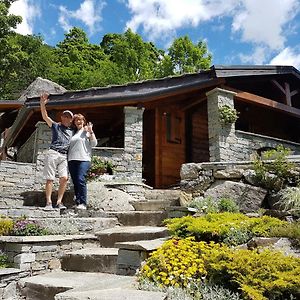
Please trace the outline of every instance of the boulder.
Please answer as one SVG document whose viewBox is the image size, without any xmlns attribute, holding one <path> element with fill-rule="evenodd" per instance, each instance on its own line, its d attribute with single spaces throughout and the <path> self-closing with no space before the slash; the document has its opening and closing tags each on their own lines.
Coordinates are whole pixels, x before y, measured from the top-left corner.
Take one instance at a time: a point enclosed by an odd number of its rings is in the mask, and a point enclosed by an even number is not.
<svg viewBox="0 0 300 300">
<path fill-rule="evenodd" d="M 136 199 L 130 195 L 125 192 L 115 188 L 109 188 L 105 187 L 104 183 L 98 181 L 88 182 L 87 186 L 88 194 L 87 193 L 88 203 L 88 208 L 93 210 L 110 211 L 133 211 L 134 207 L 129 203 L 135 201 Z"/>
<path fill-rule="evenodd" d="M 239 207 L 242 212 L 257 212 L 258 209 L 261 208 L 263 201 L 267 193 L 267 191 L 261 188 L 246 184 L 238 182 L 226 181 L 217 181 L 212 184 L 210 188 L 204 193 L 204 197 L 211 197 L 214 199 L 218 200 L 222 198 L 230 198 L 233 200 L 235 200 Z"/>
</svg>

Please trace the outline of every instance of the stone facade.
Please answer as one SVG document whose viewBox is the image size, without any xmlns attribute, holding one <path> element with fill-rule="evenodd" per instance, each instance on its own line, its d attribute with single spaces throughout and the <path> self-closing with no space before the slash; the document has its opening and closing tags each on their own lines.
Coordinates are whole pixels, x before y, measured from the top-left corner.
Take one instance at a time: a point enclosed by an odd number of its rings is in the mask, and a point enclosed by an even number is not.
<svg viewBox="0 0 300 300">
<path fill-rule="evenodd" d="M 43 171 L 45 154 L 51 141 L 51 131 L 45 122 L 38 122 L 36 125 L 36 130 L 19 150 L 17 156 L 18 162 L 0 161 L 0 177 L 1 183 L 0 188 L 3 197 L 5 191 L 10 195 L 13 190 L 16 195 L 23 192 L 37 190 L 35 191 L 43 190 L 45 182 L 43 176 Z M 114 166 L 114 175 L 107 181 L 116 180 L 121 180 L 125 182 L 142 182 L 142 142 L 143 120 L 143 109 L 132 107 L 124 107 L 125 118 L 124 139 L 124 148 L 108 148 L 94 147 L 93 154 L 99 156 L 105 160 L 111 161 Z"/>
<path fill-rule="evenodd" d="M 209 142 L 210 162 L 237 161 L 249 160 L 256 154 L 258 150 L 265 147 L 274 148 L 280 144 L 291 149 L 296 154 L 300 154 L 300 144 L 266 136 L 239 131 L 235 129 L 235 124 L 224 125 L 220 120 L 219 115 L 219 108 L 224 105 L 234 108 L 234 97 L 235 93 L 233 92 L 218 88 L 216 88 L 207 93 L 208 126 Z"/>
</svg>

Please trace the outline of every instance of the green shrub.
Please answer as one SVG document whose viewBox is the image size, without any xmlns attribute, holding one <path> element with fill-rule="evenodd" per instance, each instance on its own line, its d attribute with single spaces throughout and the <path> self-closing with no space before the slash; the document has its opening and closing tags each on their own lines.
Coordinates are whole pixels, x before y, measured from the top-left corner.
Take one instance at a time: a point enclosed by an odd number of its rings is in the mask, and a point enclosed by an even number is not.
<svg viewBox="0 0 300 300">
<path fill-rule="evenodd" d="M 25 218 L 20 218 L 14 222 L 14 225 L 12 230 L 11 235 L 20 236 L 38 236 L 47 235 L 48 233 L 46 229 L 40 226 L 37 222 L 33 220 L 29 220 Z"/>
<path fill-rule="evenodd" d="M 9 235 L 13 228 L 13 220 L 5 217 L 0 217 L 0 236 Z"/>
<path fill-rule="evenodd" d="M 270 229 L 270 233 L 269 234 L 270 236 L 279 237 L 285 237 L 291 239 L 293 243 L 293 245 L 299 248 L 300 248 L 300 221 L 296 221 L 298 222 L 288 223 L 287 223 L 283 226 L 276 226 Z"/>
<path fill-rule="evenodd" d="M 291 213 L 291 214 L 300 216 L 300 188 L 298 187 L 285 187 L 287 188 L 281 190 L 279 193 L 280 199 L 276 204 L 284 211 Z"/>
<path fill-rule="evenodd" d="M 286 225 L 287 223 L 276 218 L 265 216 L 257 218 L 251 218 L 241 213 L 235 213 L 225 212 L 223 213 L 214 213 L 208 214 L 202 217 L 197 217 L 197 218 L 189 216 L 181 218 L 168 219 L 165 222 L 170 232 L 173 236 L 184 238 L 190 236 L 194 236 L 197 241 L 206 241 L 225 242 L 231 245 L 235 245 L 246 242 L 254 236 L 263 236 L 267 237 L 270 236 L 271 229 L 281 226 Z"/>
<path fill-rule="evenodd" d="M 149 258 L 143 266 L 139 275 L 140 279 L 147 279 L 163 287 L 175 287 L 187 288 L 190 292 L 194 291 L 194 295 L 198 295 L 197 290 L 203 283 L 208 282 L 213 285 L 222 286 L 229 289 L 233 292 L 241 291 L 245 299 L 265 300 L 270 299 L 290 299 L 299 297 L 300 285 L 300 259 L 295 257 L 285 256 L 281 252 L 268 250 L 259 251 L 257 250 L 236 250 L 220 244 L 200 242 L 196 242 L 191 238 L 185 239 L 172 239 L 164 243 L 160 248 L 153 252 Z M 202 290 L 201 296 L 205 299 Z M 196 297 L 192 299 L 201 299 Z"/>
<path fill-rule="evenodd" d="M 0 269 L 3 268 L 7 268 L 11 267 L 11 264 L 8 259 L 8 256 L 0 252 Z"/>
<path fill-rule="evenodd" d="M 193 200 L 189 205 L 189 207 L 196 208 L 199 212 L 206 213 L 212 213 L 217 212 L 219 211 L 217 201 L 214 201 L 212 197 L 207 197 L 205 198 L 200 197 L 193 199 Z"/>
<path fill-rule="evenodd" d="M 288 161 L 287 156 L 291 154 L 291 149 L 286 148 L 282 145 L 278 145 L 275 150 L 271 150 L 263 152 L 263 157 L 256 157 L 253 162 L 253 167 L 255 172 L 256 182 L 263 187 L 271 191 L 275 191 L 276 192 L 289 185 L 296 185 L 299 181 L 299 173 L 297 170 L 295 163 Z"/>
<path fill-rule="evenodd" d="M 86 177 L 88 181 L 96 180 L 99 176 L 105 173 L 112 174 L 113 174 L 113 171 L 114 167 L 111 161 L 103 160 L 99 157 L 97 156 L 92 156 L 91 161 L 91 166 L 88 172 Z"/>
<path fill-rule="evenodd" d="M 212 285 L 205 282 L 198 283 L 200 282 L 191 281 L 186 288 L 174 287 L 170 286 L 166 287 L 149 280 L 146 278 L 140 277 L 138 280 L 138 289 L 142 290 L 160 292 L 167 293 L 167 300 L 228 300 L 239 300 L 241 299 L 238 293 L 233 292 L 221 286 L 217 285 Z"/>
<path fill-rule="evenodd" d="M 200 198 L 196 198 L 189 204 L 189 208 L 190 207 L 196 208 L 199 212 L 205 213 L 209 213 L 226 212 L 238 212 L 239 208 L 235 201 L 230 198 L 222 198 L 218 200 L 213 198 L 209 196 L 209 197 L 204 198 L 198 197 Z"/>
<path fill-rule="evenodd" d="M 239 208 L 237 204 L 233 199 L 229 198 L 221 198 L 218 203 L 218 206 L 219 212 L 239 212 Z"/>
<path fill-rule="evenodd" d="M 219 118 L 222 124 L 223 123 L 225 125 L 229 125 L 233 123 L 235 123 L 238 118 L 238 113 L 236 109 L 231 107 L 228 105 L 224 105 L 220 107 L 219 108 Z"/>
</svg>

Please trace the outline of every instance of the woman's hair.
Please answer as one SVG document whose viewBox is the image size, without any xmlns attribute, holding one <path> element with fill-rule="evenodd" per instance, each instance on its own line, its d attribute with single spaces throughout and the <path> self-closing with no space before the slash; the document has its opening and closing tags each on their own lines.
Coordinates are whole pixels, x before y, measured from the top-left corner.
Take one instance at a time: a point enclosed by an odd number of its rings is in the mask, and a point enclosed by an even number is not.
<svg viewBox="0 0 300 300">
<path fill-rule="evenodd" d="M 84 125 L 88 124 L 87 123 L 86 118 L 81 114 L 75 114 L 73 118 L 73 121 L 72 122 L 75 127 L 77 127 L 75 125 L 75 121 L 78 119 L 82 119 L 84 121 Z"/>
</svg>

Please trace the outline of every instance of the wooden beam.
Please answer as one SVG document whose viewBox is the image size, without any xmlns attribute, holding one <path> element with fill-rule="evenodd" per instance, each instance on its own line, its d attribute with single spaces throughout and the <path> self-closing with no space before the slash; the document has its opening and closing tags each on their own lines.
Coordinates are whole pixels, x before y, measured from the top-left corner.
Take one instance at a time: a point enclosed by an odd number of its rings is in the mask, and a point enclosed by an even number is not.
<svg viewBox="0 0 300 300">
<path fill-rule="evenodd" d="M 192 102 L 181 108 L 183 112 L 184 111 L 185 111 L 195 106 L 196 105 L 200 104 L 201 103 L 207 99 L 207 97 L 203 97 L 201 98 L 196 100 Z"/>
<path fill-rule="evenodd" d="M 285 89 L 286 103 L 288 106 L 292 106 L 291 99 L 290 87 L 289 83 L 285 82 Z"/>
<path fill-rule="evenodd" d="M 255 104 L 261 106 L 287 114 L 293 116 L 297 118 L 300 118 L 300 109 L 295 108 L 275 101 L 270 99 L 259 96 L 246 92 L 238 92 L 234 97 L 234 99 L 244 102 Z"/>
</svg>

